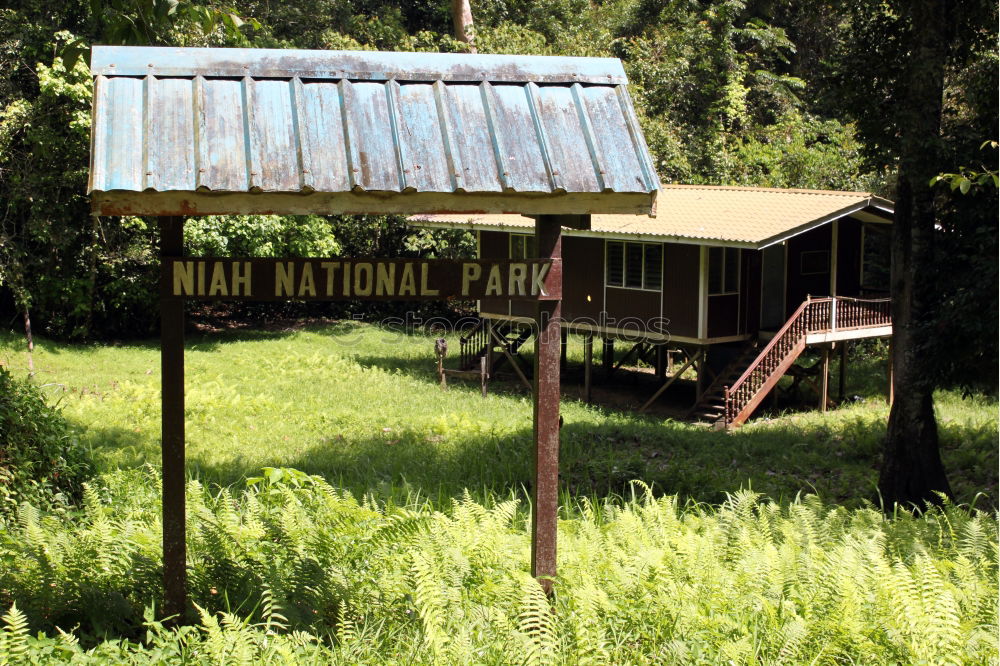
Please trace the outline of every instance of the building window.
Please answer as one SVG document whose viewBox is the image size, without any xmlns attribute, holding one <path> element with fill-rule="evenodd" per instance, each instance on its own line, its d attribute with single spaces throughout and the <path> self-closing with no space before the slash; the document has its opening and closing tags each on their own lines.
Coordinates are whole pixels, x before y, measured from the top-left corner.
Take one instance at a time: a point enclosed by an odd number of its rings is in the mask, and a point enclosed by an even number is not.
<svg viewBox="0 0 1000 666">
<path fill-rule="evenodd" d="M 800 255 L 800 275 L 824 275 L 830 273 L 830 252 L 827 250 L 817 250 L 815 251 L 803 251 Z"/>
<path fill-rule="evenodd" d="M 717 295 L 734 294 L 739 292 L 740 278 L 740 249 L 728 247 L 710 247 L 708 261 L 708 295 Z"/>
<path fill-rule="evenodd" d="M 510 244 L 509 257 L 513 260 L 520 260 L 536 258 L 535 237 L 530 234 L 510 234 Z"/>
<path fill-rule="evenodd" d="M 646 243 L 615 241 L 606 241 L 606 286 L 658 291 L 662 288 L 663 254 L 662 245 L 657 243 Z"/>
<path fill-rule="evenodd" d="M 872 293 L 881 294 L 889 291 L 890 279 L 890 252 L 891 230 L 890 225 L 866 224 L 862 229 L 861 289 L 866 293 Z"/>
</svg>

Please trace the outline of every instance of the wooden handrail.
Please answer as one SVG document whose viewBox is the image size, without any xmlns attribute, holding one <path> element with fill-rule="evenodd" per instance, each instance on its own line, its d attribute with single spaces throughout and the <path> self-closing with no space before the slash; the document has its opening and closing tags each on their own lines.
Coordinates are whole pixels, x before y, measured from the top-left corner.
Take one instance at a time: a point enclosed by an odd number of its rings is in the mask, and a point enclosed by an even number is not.
<svg viewBox="0 0 1000 666">
<path fill-rule="evenodd" d="M 763 388 L 767 388 L 774 383 L 773 374 L 778 371 L 783 373 L 790 363 L 789 355 L 793 353 L 797 356 L 804 347 L 805 339 L 812 333 L 891 325 L 890 298 L 864 299 L 849 297 L 831 297 L 815 298 L 807 297 L 742 374 L 731 386 L 724 386 L 724 417 L 727 428 Z M 872 304 L 873 308 L 863 306 Z"/>
<path fill-rule="evenodd" d="M 766 357 L 779 341 L 796 322 L 809 305 L 810 303 L 816 301 L 807 300 L 801 304 L 780 330 L 769 342 L 754 361 L 733 385 L 729 387 L 731 393 L 739 387 L 747 380 L 761 360 Z"/>
</svg>

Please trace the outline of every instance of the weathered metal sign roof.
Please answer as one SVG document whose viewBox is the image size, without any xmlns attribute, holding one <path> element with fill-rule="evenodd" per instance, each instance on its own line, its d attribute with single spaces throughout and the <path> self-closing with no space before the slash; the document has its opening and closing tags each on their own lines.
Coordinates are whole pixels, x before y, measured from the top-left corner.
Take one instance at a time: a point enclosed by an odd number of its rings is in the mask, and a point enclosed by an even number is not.
<svg viewBox="0 0 1000 666">
<path fill-rule="evenodd" d="M 452 54 L 131 47 L 94 47 L 91 66 L 95 81 L 90 185 L 94 210 L 101 214 L 191 215 L 225 213 L 517 213 L 530 214 L 651 213 L 659 183 L 628 95 L 624 70 L 617 59 Z"/>
</svg>

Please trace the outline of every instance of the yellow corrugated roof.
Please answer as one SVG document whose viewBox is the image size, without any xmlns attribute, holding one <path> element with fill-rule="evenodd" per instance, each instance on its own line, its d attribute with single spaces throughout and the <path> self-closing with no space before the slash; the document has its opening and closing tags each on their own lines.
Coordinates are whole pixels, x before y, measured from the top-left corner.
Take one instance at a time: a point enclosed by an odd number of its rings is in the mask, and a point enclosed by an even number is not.
<svg viewBox="0 0 1000 666">
<path fill-rule="evenodd" d="M 744 245 L 764 245 L 845 215 L 869 208 L 882 211 L 882 216 L 892 213 L 892 203 L 869 193 L 834 191 L 688 185 L 663 185 L 657 200 L 657 215 L 652 218 L 644 215 L 592 215 L 590 232 L 615 236 L 656 236 L 670 240 L 711 241 Z M 418 224 L 423 222 L 478 228 L 533 228 L 534 220 L 518 215 L 421 215 L 409 218 Z"/>
</svg>

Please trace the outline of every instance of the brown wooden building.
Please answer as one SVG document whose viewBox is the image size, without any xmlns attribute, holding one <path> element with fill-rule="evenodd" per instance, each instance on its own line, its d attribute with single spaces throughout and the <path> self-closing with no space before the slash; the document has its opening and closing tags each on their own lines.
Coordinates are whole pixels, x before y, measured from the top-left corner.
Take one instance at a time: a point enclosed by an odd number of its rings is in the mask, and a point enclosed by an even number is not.
<svg viewBox="0 0 1000 666">
<path fill-rule="evenodd" d="M 698 373 L 698 401 L 694 412 L 709 421 L 730 425 L 743 422 L 807 346 L 822 346 L 825 360 L 833 343 L 852 339 L 891 336 L 888 291 L 888 233 L 893 217 L 892 203 L 869 193 L 728 187 L 666 185 L 660 191 L 657 216 L 594 215 L 589 229 L 565 229 L 563 243 L 564 271 L 563 328 L 605 339 L 605 356 L 616 338 L 634 341 L 633 353 L 656 355 L 658 371 L 664 372 L 663 353 L 666 348 L 681 350 Z M 410 218 L 414 226 L 437 228 L 466 228 L 476 233 L 480 259 L 533 257 L 533 219 L 516 215 L 429 215 Z M 481 316 L 491 322 L 527 323 L 533 317 L 532 304 L 485 298 L 478 303 Z M 654 399 L 673 381 L 667 378 Z"/>
</svg>

